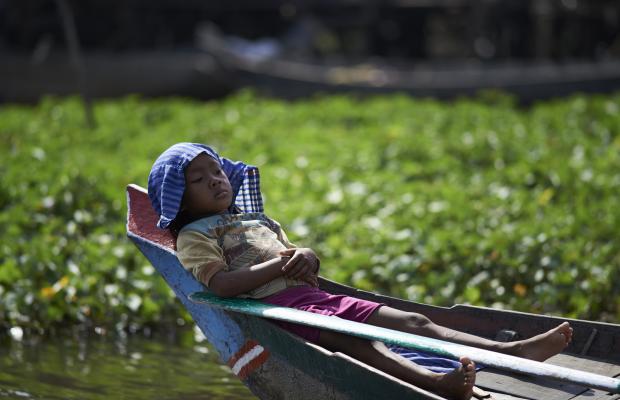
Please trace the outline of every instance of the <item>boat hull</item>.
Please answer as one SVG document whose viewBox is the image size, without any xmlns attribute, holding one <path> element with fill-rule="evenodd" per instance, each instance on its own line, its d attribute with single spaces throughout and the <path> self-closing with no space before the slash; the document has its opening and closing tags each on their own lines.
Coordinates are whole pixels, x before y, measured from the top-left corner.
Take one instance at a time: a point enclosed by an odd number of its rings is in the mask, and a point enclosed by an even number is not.
<svg viewBox="0 0 620 400">
<path fill-rule="evenodd" d="M 438 396 L 395 378 L 343 354 L 331 352 L 287 332 L 268 321 L 258 317 L 228 312 L 218 308 L 189 301 L 189 295 L 205 289 L 180 263 L 176 255 L 174 238 L 155 227 L 156 217 L 153 212 L 144 189 L 130 184 L 128 188 L 128 235 L 163 277 L 190 314 L 209 342 L 215 347 L 220 357 L 256 396 L 263 399 L 443 399 Z M 565 319 L 547 316 L 461 305 L 445 308 L 412 302 L 362 291 L 321 278 L 320 283 L 322 288 L 333 293 L 340 293 L 380 302 L 399 309 L 425 314 L 437 323 L 484 337 L 498 339 L 498 333 L 513 332 L 511 339 L 531 336 L 549 329 Z M 577 320 L 570 320 L 574 330 L 574 340 L 564 353 L 549 359 L 550 363 L 609 376 L 620 376 L 620 325 Z M 619 400 L 620 396 L 589 389 L 578 385 L 521 376 L 491 369 L 484 369 L 477 374 L 477 385 L 492 393 L 494 399 L 544 399 Z"/>
</svg>

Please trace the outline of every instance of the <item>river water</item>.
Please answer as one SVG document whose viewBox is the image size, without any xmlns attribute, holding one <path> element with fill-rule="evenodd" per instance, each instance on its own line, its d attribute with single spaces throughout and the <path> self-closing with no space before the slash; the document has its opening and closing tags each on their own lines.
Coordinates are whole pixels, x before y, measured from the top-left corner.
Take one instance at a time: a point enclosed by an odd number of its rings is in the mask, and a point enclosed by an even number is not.
<svg viewBox="0 0 620 400">
<path fill-rule="evenodd" d="M 190 331 L 183 334 L 148 337 L 133 335 L 122 337 L 107 335 L 92 335 L 85 338 L 70 334 L 54 338 L 13 340 L 7 337 L 0 342 L 0 398 L 29 399 L 175 399 L 193 400 L 198 399 L 229 400 L 256 399 L 226 366 L 222 366 L 214 349 L 197 335 Z"/>
</svg>

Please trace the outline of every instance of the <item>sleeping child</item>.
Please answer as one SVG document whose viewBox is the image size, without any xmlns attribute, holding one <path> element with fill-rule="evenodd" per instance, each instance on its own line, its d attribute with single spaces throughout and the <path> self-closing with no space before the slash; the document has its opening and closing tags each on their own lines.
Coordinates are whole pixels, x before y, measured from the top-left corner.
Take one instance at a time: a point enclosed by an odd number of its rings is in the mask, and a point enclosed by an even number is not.
<svg viewBox="0 0 620 400">
<path fill-rule="evenodd" d="M 298 247 L 290 242 L 280 224 L 264 214 L 257 168 L 240 162 L 233 162 L 220 156 L 209 146 L 192 143 L 178 143 L 165 150 L 155 162 L 149 175 L 148 193 L 154 208 L 159 216 L 158 227 L 172 230 L 177 236 L 177 255 L 183 266 L 216 295 L 226 297 L 248 297 L 268 303 L 346 319 L 540 361 L 544 360 L 562 351 L 572 339 L 572 328 L 565 322 L 548 331 L 527 339 L 513 342 L 497 342 L 438 325 L 422 314 L 401 311 L 382 304 L 347 296 L 328 293 L 318 287 L 320 261 L 313 249 Z M 342 352 L 398 378 L 451 399 L 469 399 L 472 395 L 476 372 L 474 361 L 462 356 L 452 371 L 441 373 L 431 371 L 390 351 L 384 343 L 299 325 L 280 323 L 285 329 L 328 350 Z"/>
</svg>

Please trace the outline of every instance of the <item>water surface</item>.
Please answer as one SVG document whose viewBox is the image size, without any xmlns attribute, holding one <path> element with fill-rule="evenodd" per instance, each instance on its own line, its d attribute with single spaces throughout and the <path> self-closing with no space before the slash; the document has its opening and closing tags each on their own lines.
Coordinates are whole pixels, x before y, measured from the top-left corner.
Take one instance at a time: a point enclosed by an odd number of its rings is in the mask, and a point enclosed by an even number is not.
<svg viewBox="0 0 620 400">
<path fill-rule="evenodd" d="M 114 338 L 107 335 L 95 335 L 79 338 L 74 335 L 65 335 L 57 338 L 18 341 L 7 339 L 0 341 L 0 398 L 31 399 L 198 399 L 230 400 L 255 399 L 249 390 L 224 366 L 220 364 L 217 353 L 206 341 L 197 342 L 191 334 L 149 338 L 138 335 Z"/>
</svg>

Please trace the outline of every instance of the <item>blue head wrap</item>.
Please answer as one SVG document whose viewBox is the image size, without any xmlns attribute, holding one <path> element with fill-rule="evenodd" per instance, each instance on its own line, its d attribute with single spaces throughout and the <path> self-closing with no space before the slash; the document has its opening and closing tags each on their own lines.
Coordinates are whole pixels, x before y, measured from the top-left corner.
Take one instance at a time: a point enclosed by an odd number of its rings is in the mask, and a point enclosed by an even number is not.
<svg viewBox="0 0 620 400">
<path fill-rule="evenodd" d="M 211 148 L 202 144 L 190 143 L 179 143 L 172 146 L 159 156 L 152 167 L 148 180 L 148 194 L 154 209 L 159 216 L 158 227 L 162 229 L 167 228 L 176 217 L 180 209 L 185 187 L 184 170 L 194 158 L 200 154 L 204 153 L 218 161 L 231 184 L 233 192 L 233 204 L 243 212 L 262 212 L 263 208 L 258 168 L 241 162 L 234 162 L 220 156 Z"/>
</svg>

